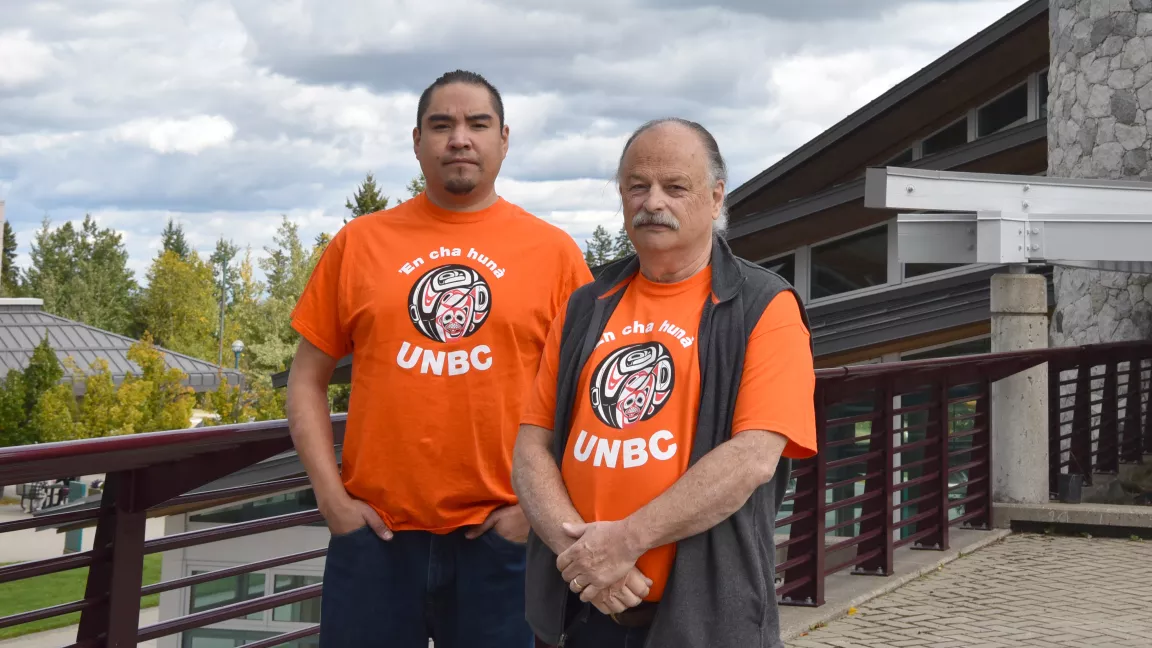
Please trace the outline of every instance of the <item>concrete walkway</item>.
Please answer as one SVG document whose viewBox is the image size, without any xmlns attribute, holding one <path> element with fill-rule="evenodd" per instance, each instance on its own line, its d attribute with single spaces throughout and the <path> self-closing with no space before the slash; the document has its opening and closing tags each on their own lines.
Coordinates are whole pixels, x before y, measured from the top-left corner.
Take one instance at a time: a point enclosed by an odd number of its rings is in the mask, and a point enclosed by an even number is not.
<svg viewBox="0 0 1152 648">
<path fill-rule="evenodd" d="M 953 562 L 890 593 L 862 605 L 857 612 L 787 642 L 788 648 L 949 648 L 1066 647 L 1119 648 L 1152 647 L 1152 541 L 1028 535 L 1014 535 Z"/>
</svg>

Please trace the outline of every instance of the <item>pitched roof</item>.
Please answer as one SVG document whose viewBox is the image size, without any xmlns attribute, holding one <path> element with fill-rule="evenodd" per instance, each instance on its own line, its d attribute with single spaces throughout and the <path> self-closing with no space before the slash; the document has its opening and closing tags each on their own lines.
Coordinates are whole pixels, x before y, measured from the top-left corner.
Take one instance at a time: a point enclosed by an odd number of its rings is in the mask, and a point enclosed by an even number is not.
<svg viewBox="0 0 1152 648">
<path fill-rule="evenodd" d="M 882 95 L 859 109 L 729 193 L 728 200 L 730 206 L 740 203 L 758 191 L 830 148 L 836 143 L 874 119 L 930 85 L 936 83 L 980 53 L 1030 22 L 1048 13 L 1049 0 L 1028 0 L 992 25 L 954 48 Z"/>
<path fill-rule="evenodd" d="M 141 369 L 128 359 L 128 351 L 136 340 L 44 312 L 40 299 L 0 299 L 0 379 L 11 369 L 22 370 L 27 367 L 34 349 L 46 336 L 61 363 L 70 356 L 81 369 L 86 371 L 92 362 L 101 358 L 106 361 L 114 381 L 118 384 L 130 373 L 139 374 Z M 183 383 L 198 392 L 210 391 L 218 387 L 221 370 L 229 384 L 239 384 L 239 373 L 231 369 L 223 369 L 212 363 L 158 347 L 164 358 L 167 367 L 179 369 L 189 377 Z M 84 385 L 76 385 L 76 391 L 81 394 Z"/>
</svg>

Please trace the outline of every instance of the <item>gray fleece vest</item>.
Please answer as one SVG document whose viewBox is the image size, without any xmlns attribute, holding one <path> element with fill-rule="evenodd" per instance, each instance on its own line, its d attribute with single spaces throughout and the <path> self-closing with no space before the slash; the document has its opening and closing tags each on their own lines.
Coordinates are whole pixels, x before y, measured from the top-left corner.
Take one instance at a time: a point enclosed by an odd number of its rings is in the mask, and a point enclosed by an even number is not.
<svg viewBox="0 0 1152 648">
<path fill-rule="evenodd" d="M 645 645 L 651 648 L 781 648 L 777 602 L 774 589 L 775 561 L 774 530 L 776 513 L 787 487 L 790 461 L 782 459 L 772 480 L 756 490 L 741 509 L 708 531 L 679 541 L 672 570 Z M 698 421 L 689 461 L 691 465 L 731 436 L 731 426 L 742 373 L 747 340 L 770 301 L 782 291 L 792 291 L 790 284 L 773 272 L 734 256 L 724 239 L 715 237 L 712 258 L 712 299 L 706 301 L 697 336 L 701 382 Z M 560 345 L 553 454 L 560 466 L 567 443 L 579 376 L 625 291 L 607 292 L 639 271 L 635 255 L 605 266 L 597 280 L 575 291 L 569 301 Z M 563 645 L 583 605 L 573 594 L 555 566 L 556 554 L 532 532 L 527 545 L 526 617 L 537 636 L 552 645 Z M 807 314 L 800 308 L 806 326 Z"/>
</svg>

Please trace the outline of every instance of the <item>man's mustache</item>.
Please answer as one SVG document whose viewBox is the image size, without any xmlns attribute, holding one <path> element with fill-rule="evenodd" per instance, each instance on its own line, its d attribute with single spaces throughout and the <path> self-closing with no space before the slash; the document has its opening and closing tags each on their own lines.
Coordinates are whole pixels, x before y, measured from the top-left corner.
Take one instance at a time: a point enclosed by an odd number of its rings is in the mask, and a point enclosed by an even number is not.
<svg viewBox="0 0 1152 648">
<path fill-rule="evenodd" d="M 645 209 L 642 209 L 633 216 L 633 228 L 650 225 L 665 226 L 678 231 L 680 227 L 679 221 L 669 213 L 661 211 L 655 212 L 650 212 Z"/>
</svg>

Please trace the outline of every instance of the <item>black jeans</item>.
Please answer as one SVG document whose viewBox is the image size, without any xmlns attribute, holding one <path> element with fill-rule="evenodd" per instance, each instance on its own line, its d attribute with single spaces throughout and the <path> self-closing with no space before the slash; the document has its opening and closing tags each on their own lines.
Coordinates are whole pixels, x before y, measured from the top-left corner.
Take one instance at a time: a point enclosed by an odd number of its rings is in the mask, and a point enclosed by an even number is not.
<svg viewBox="0 0 1152 648">
<path fill-rule="evenodd" d="M 642 648 L 648 634 L 648 626 L 638 627 L 627 627 L 618 624 L 593 606 L 589 605 L 580 615 L 569 631 L 570 634 L 564 648 Z"/>
<path fill-rule="evenodd" d="M 534 638 L 524 614 L 526 548 L 491 531 L 474 540 L 467 540 L 461 530 L 444 535 L 408 531 L 396 532 L 391 541 L 383 541 L 366 527 L 331 539 L 326 559 L 321 612 L 320 648 L 428 648 L 428 638 L 433 638 L 436 648 L 533 648 Z"/>
</svg>

